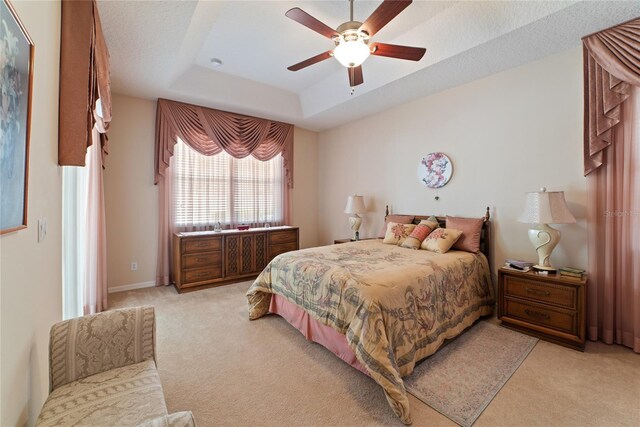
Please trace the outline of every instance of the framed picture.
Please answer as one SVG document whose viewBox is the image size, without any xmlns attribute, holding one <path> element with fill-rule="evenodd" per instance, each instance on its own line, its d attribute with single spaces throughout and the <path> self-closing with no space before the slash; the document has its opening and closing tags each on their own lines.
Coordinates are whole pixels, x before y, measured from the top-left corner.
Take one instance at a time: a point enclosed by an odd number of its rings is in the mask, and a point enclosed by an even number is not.
<svg viewBox="0 0 640 427">
<path fill-rule="evenodd" d="M 34 49 L 34 44 L 18 17 L 14 8 L 8 0 L 0 0 L 0 85 L 1 89 L 0 104 L 0 235 L 27 227 L 28 173 L 31 108 Z"/>
</svg>

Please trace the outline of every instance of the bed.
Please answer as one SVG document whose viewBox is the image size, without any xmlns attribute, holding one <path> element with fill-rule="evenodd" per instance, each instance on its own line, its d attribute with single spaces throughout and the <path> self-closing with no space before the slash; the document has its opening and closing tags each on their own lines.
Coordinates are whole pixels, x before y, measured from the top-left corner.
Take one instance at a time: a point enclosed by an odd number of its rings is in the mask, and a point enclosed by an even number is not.
<svg viewBox="0 0 640 427">
<path fill-rule="evenodd" d="M 306 249 L 279 255 L 269 263 L 247 292 L 250 319 L 254 320 L 270 313 L 281 315 L 308 338 L 325 346 L 345 361 L 371 377 L 381 386 L 392 409 L 405 424 L 411 423 L 408 399 L 402 378 L 412 373 L 416 363 L 437 351 L 447 339 L 456 337 L 481 317 L 492 313 L 494 306 L 494 287 L 487 257 L 490 253 L 490 221 L 487 209 L 482 232 L 481 253 L 472 253 L 452 250 L 442 255 L 424 250 L 413 250 L 383 243 L 377 239 Z M 428 217 L 416 215 L 414 223 Z M 445 218 L 437 217 L 442 226 Z"/>
</svg>

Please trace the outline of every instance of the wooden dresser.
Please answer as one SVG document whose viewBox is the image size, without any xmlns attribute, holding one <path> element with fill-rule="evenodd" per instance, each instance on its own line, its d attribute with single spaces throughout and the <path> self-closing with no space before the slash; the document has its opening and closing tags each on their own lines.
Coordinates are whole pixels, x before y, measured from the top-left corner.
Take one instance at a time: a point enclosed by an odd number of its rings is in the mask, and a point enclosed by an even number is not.
<svg viewBox="0 0 640 427">
<path fill-rule="evenodd" d="M 581 279 L 562 276 L 558 274 L 542 275 L 532 271 L 525 273 L 504 268 L 500 268 L 498 275 L 498 317 L 504 326 L 559 344 L 579 350 L 584 350 L 585 342 L 586 316 L 586 291 L 587 281 L 586 276 Z"/>
<path fill-rule="evenodd" d="M 256 228 L 244 231 L 236 230 L 226 230 L 219 232 L 208 231 L 204 232 L 187 232 L 175 233 L 173 239 L 173 263 L 172 280 L 179 292 L 226 284 L 250 279 L 256 277 L 273 258 L 282 253 L 299 249 L 299 229 L 295 227 L 281 226 L 282 227 Z"/>
</svg>

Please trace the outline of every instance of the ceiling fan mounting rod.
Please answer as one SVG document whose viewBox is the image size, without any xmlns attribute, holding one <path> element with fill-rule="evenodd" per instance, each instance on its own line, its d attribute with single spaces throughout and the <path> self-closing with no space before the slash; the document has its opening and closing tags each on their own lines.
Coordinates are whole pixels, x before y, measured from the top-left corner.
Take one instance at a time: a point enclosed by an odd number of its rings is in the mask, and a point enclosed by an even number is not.
<svg viewBox="0 0 640 427">
<path fill-rule="evenodd" d="M 354 0 L 349 0 L 350 4 L 350 21 L 354 21 Z"/>
</svg>

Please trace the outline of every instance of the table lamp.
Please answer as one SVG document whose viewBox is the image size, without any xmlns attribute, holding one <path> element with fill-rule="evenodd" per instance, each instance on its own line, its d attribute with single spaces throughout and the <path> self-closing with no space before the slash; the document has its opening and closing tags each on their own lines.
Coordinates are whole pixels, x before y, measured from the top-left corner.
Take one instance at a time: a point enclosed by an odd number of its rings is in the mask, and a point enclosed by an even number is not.
<svg viewBox="0 0 640 427">
<path fill-rule="evenodd" d="M 568 209 L 564 196 L 564 192 L 560 191 L 548 192 L 544 187 L 538 192 L 526 192 L 525 207 L 523 212 L 518 219 L 519 222 L 538 225 L 528 230 L 530 240 L 536 249 L 539 259 L 538 264 L 533 267 L 539 270 L 554 271 L 557 269 L 550 264 L 549 260 L 553 250 L 560 240 L 561 234 L 559 231 L 549 226 L 548 224 L 554 224 L 575 223 L 576 220 Z"/>
<path fill-rule="evenodd" d="M 349 218 L 349 224 L 354 233 L 353 240 L 359 240 L 359 230 L 362 220 L 362 218 L 358 215 L 365 212 L 365 208 L 363 200 L 363 196 L 354 195 L 348 197 L 347 204 L 345 208 L 344 213 L 351 214 L 353 215 Z"/>
</svg>

